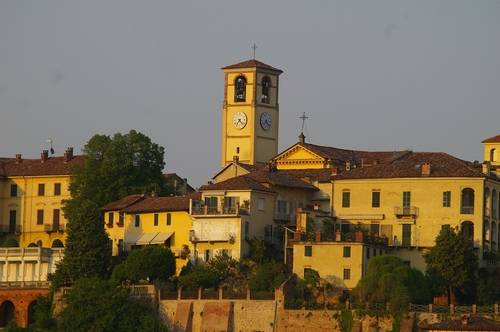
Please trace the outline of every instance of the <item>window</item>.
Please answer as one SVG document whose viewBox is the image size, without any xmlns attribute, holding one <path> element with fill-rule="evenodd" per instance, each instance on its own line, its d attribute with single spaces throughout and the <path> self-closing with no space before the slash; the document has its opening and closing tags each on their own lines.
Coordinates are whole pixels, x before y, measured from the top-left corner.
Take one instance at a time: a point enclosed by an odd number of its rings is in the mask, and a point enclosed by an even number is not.
<svg viewBox="0 0 500 332">
<path fill-rule="evenodd" d="M 372 194 L 372 207 L 380 207 L 380 192 L 378 191 L 373 191 Z"/>
<path fill-rule="evenodd" d="M 403 207 L 405 208 L 409 208 L 411 205 L 411 192 L 410 192 L 406 191 L 408 192 L 403 192 Z"/>
<path fill-rule="evenodd" d="M 121 213 L 119 213 L 119 224 L 122 225 L 123 225 L 124 221 L 124 215 Z"/>
<path fill-rule="evenodd" d="M 166 225 L 169 226 L 171 225 L 171 213 L 167 213 L 166 218 Z"/>
<path fill-rule="evenodd" d="M 16 210 L 12 210 L 10 211 L 9 220 L 9 232 L 15 232 L 16 228 L 17 212 Z"/>
<path fill-rule="evenodd" d="M 304 249 L 304 256 L 309 257 L 313 256 L 312 255 L 312 246 L 305 246 Z"/>
<path fill-rule="evenodd" d="M 208 249 L 204 251 L 204 261 L 207 262 L 212 258 L 212 250 Z"/>
<path fill-rule="evenodd" d="M 370 257 L 370 253 L 371 249 L 370 248 L 366 248 L 366 258 L 369 259 Z"/>
<path fill-rule="evenodd" d="M 351 247 L 349 246 L 344 246 L 343 249 L 343 257 L 348 258 L 346 257 L 351 257 Z"/>
<path fill-rule="evenodd" d="M 283 200 L 278 200 L 277 205 L 277 211 L 278 213 L 282 213 L 286 214 L 287 210 L 287 202 Z"/>
<path fill-rule="evenodd" d="M 350 192 L 346 191 L 342 193 L 342 207 L 350 207 Z"/>
<path fill-rule="evenodd" d="M 404 260 L 403 263 L 409 267 L 411 267 L 411 261 L 407 260 Z"/>
<path fill-rule="evenodd" d="M 207 207 L 207 212 L 210 214 L 212 214 L 218 211 L 218 198 L 216 197 L 205 197 L 205 204 L 208 208 Z"/>
<path fill-rule="evenodd" d="M 370 233 L 373 235 L 377 235 L 379 234 L 380 224 L 371 224 L 370 227 Z"/>
<path fill-rule="evenodd" d="M 346 280 L 350 280 L 350 268 L 345 268 L 343 272 L 343 279 Z"/>
<path fill-rule="evenodd" d="M 236 78 L 235 85 L 235 102 L 245 102 L 246 98 L 246 81 L 245 77 L 241 76 L 240 76 Z"/>
<path fill-rule="evenodd" d="M 232 214 L 236 213 L 236 206 L 239 201 L 239 197 L 224 197 L 224 213 L 228 214 Z"/>
<path fill-rule="evenodd" d="M 43 184 L 39 184 L 38 187 L 38 196 L 44 196 L 45 192 L 45 185 Z"/>
<path fill-rule="evenodd" d="M 53 230 L 58 231 L 59 229 L 60 214 L 60 210 L 58 209 L 54 209 L 53 212 Z"/>
<path fill-rule="evenodd" d="M 269 79 L 268 77 L 264 77 L 262 80 L 262 102 L 265 103 L 269 103 Z"/>
<path fill-rule="evenodd" d="M 55 183 L 54 186 L 54 195 L 57 196 L 61 195 L 61 183 Z"/>
<path fill-rule="evenodd" d="M 377 253 L 375 248 L 373 248 L 373 257 L 376 257 Z"/>
<path fill-rule="evenodd" d="M 244 232 L 245 235 L 249 235 L 249 222 L 247 221 L 245 221 Z"/>
<path fill-rule="evenodd" d="M 154 226 L 158 226 L 158 214 L 154 214 Z"/>
<path fill-rule="evenodd" d="M 288 210 L 290 214 L 293 214 L 294 212 L 294 204 L 291 200 L 289 203 L 289 210 Z"/>
<path fill-rule="evenodd" d="M 263 198 L 258 198 L 258 210 L 263 211 L 265 206 L 265 199 Z"/>
<path fill-rule="evenodd" d="M 140 225 L 140 217 L 139 215 L 135 215 L 135 227 L 139 227 Z"/>
<path fill-rule="evenodd" d="M 405 225 L 402 225 L 402 246 L 410 246 L 411 242 L 411 225 L 407 224 L 403 224 Z"/>
<path fill-rule="evenodd" d="M 304 268 L 303 273 L 304 271 L 304 278 L 305 278 L 311 269 L 312 268 Z"/>
<path fill-rule="evenodd" d="M 114 212 L 109 212 L 108 219 L 108 226 L 111 227 L 113 226 L 114 220 Z"/>
<path fill-rule="evenodd" d="M 44 210 L 37 210 L 37 225 L 43 225 L 44 219 Z"/>
<path fill-rule="evenodd" d="M 441 230 L 445 230 L 448 229 L 449 230 L 450 229 L 450 225 L 448 224 L 444 224 L 442 225 L 441 226 Z"/>
<path fill-rule="evenodd" d="M 10 188 L 10 197 L 17 197 L 17 190 L 18 186 L 16 184 L 12 184 Z"/>
<path fill-rule="evenodd" d="M 447 191 L 443 192 L 443 207 L 450 207 L 451 205 L 451 191 Z"/>
</svg>

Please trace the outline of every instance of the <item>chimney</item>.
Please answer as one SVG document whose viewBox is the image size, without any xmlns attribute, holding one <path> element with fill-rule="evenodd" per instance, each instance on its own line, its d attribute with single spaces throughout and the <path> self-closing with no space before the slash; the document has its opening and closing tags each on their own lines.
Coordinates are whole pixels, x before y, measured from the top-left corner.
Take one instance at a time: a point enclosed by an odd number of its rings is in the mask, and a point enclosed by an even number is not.
<svg viewBox="0 0 500 332">
<path fill-rule="evenodd" d="M 239 156 L 235 155 L 237 156 L 233 156 L 233 163 L 237 164 L 239 161 Z"/>
<path fill-rule="evenodd" d="M 378 165 L 380 161 L 379 159 L 374 159 L 373 164 L 374 165 Z"/>
<path fill-rule="evenodd" d="M 346 161 L 346 169 L 348 172 L 351 168 L 351 161 Z"/>
<path fill-rule="evenodd" d="M 422 163 L 422 167 L 421 165 L 422 171 L 422 176 L 429 176 L 431 172 L 431 164 L 428 162 Z"/>
<path fill-rule="evenodd" d="M 484 162 L 482 165 L 482 172 L 487 176 L 491 175 L 490 174 L 490 163 L 488 162 Z"/>
<path fill-rule="evenodd" d="M 183 196 L 187 194 L 187 178 L 183 178 L 182 190 L 181 195 L 183 195 Z"/>
<path fill-rule="evenodd" d="M 299 136 L 299 142 L 301 143 L 305 143 L 305 136 L 302 132 Z"/>
<path fill-rule="evenodd" d="M 41 161 L 42 163 L 48 160 L 48 150 L 43 150 L 43 152 L 41 154 Z"/>
<path fill-rule="evenodd" d="M 19 164 L 21 161 L 21 154 L 16 154 L 15 160 L 15 164 Z"/>
<path fill-rule="evenodd" d="M 63 162 L 65 163 L 71 161 L 73 158 L 73 148 L 71 147 L 69 147 L 66 151 L 63 157 Z"/>
<path fill-rule="evenodd" d="M 466 326 L 467 324 L 468 326 L 469 316 L 465 315 L 464 315 L 460 317 L 462 318 L 461 319 L 462 325 Z"/>
<path fill-rule="evenodd" d="M 150 194 L 150 197 L 154 197 L 152 198 L 156 197 L 156 190 L 152 190 Z"/>
<path fill-rule="evenodd" d="M 337 175 L 338 173 L 338 167 L 334 167 L 333 166 L 331 175 Z"/>
</svg>

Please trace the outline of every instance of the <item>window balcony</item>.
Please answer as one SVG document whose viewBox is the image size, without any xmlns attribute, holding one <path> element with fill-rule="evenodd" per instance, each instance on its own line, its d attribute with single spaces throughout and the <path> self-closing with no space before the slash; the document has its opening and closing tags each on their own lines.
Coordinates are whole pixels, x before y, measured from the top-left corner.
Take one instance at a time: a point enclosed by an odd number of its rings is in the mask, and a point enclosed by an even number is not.
<svg viewBox="0 0 500 332">
<path fill-rule="evenodd" d="M 45 224 L 44 226 L 44 230 L 46 233 L 61 232 L 61 233 L 64 232 L 65 228 L 65 225 L 63 224 L 56 225 L 50 224 Z"/>
<path fill-rule="evenodd" d="M 394 213 L 398 219 L 399 218 L 408 217 L 415 218 L 418 216 L 419 212 L 419 208 L 415 206 L 404 207 L 402 206 L 395 206 L 394 209 Z"/>
<path fill-rule="evenodd" d="M 474 206 L 461 206 L 461 212 L 459 213 L 464 214 L 474 214 Z"/>
<path fill-rule="evenodd" d="M 293 214 L 288 213 L 284 212 L 276 212 L 274 219 L 274 221 L 279 222 L 286 222 L 295 221 L 295 215 Z"/>
<path fill-rule="evenodd" d="M 198 204 L 193 204 L 191 211 L 192 215 L 208 216 L 215 215 L 249 215 L 248 209 L 240 207 L 239 205 L 223 205 L 219 207 L 209 206 L 205 205 L 201 206 Z"/>
</svg>

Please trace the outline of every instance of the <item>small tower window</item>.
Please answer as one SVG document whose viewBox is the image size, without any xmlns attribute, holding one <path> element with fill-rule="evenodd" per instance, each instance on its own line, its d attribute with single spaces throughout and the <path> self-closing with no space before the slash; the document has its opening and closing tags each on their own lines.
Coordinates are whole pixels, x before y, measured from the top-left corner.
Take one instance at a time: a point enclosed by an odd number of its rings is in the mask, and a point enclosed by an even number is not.
<svg viewBox="0 0 500 332">
<path fill-rule="evenodd" d="M 235 102 L 245 102 L 246 100 L 246 79 L 242 76 L 240 76 L 236 78 L 235 91 Z"/>
<path fill-rule="evenodd" d="M 264 77 L 262 80 L 262 102 L 265 103 L 269 103 L 269 79 L 268 77 Z"/>
</svg>

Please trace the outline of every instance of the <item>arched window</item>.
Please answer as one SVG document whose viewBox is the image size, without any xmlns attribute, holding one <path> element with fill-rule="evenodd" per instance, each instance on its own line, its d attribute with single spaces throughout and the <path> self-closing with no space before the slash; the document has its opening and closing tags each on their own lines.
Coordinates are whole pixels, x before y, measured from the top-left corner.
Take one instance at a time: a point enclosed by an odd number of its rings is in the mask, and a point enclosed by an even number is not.
<svg viewBox="0 0 500 332">
<path fill-rule="evenodd" d="M 491 197 L 489 188 L 485 188 L 484 201 L 484 213 L 486 217 L 491 217 Z"/>
<path fill-rule="evenodd" d="M 472 241 L 474 240 L 474 224 L 470 221 L 464 221 L 463 223 L 462 221 L 461 229 L 463 237 Z"/>
<path fill-rule="evenodd" d="M 64 246 L 61 240 L 57 239 L 53 242 L 52 247 L 53 248 L 64 248 Z"/>
<path fill-rule="evenodd" d="M 492 220 L 491 227 L 491 249 L 492 251 L 496 251 L 497 249 L 497 241 L 496 243 L 497 235 L 497 226 L 495 222 L 493 221 Z"/>
<path fill-rule="evenodd" d="M 235 102 L 245 102 L 246 100 L 246 81 L 245 77 L 241 76 L 238 76 L 235 81 Z"/>
<path fill-rule="evenodd" d="M 262 80 L 261 84 L 262 86 L 262 102 L 265 103 L 269 103 L 269 91 L 270 81 L 268 77 L 264 77 Z"/>
<path fill-rule="evenodd" d="M 497 209 L 498 201 L 497 192 L 494 188 L 492 191 L 492 201 L 491 205 L 492 211 L 492 218 L 497 219 Z"/>
<path fill-rule="evenodd" d="M 483 239 L 483 244 L 484 242 L 483 249 L 486 251 L 490 251 L 491 249 L 490 243 L 491 235 L 491 231 L 489 222 L 486 218 L 486 220 L 484 220 Z"/>
<path fill-rule="evenodd" d="M 470 188 L 465 188 L 462 190 L 461 197 L 461 214 L 474 214 L 474 190 Z"/>
<path fill-rule="evenodd" d="M 496 149 L 494 148 L 490 150 L 490 161 L 497 161 L 497 156 Z"/>
</svg>

